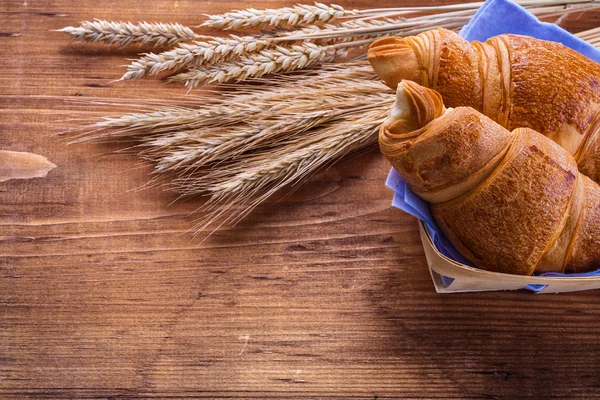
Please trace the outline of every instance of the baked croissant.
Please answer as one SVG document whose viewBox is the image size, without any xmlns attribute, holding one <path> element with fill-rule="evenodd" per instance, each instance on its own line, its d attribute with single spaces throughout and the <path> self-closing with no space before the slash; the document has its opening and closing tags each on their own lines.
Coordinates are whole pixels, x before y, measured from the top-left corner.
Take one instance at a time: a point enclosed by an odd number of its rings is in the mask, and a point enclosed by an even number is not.
<svg viewBox="0 0 600 400">
<path fill-rule="evenodd" d="M 445 108 L 440 94 L 410 81 L 403 81 L 398 85 L 396 102 L 389 117 L 380 129 L 379 142 L 381 151 L 414 192 L 431 203 L 432 215 L 442 230 L 459 251 L 480 268 L 498 272 L 527 275 L 537 272 L 582 272 L 600 268 L 600 186 L 579 172 L 574 158 L 564 149 L 543 135 L 529 128 L 518 128 L 511 132 L 471 107 Z"/>
<path fill-rule="evenodd" d="M 600 143 L 598 139 L 600 128 L 600 64 L 560 44 L 524 36 L 506 34 L 491 38 L 484 43 L 476 41 L 470 43 L 455 33 L 444 29 L 435 29 L 407 38 L 392 37 L 377 40 L 369 48 L 368 59 L 377 73 L 390 87 L 395 88 L 402 79 L 410 80 L 440 92 L 447 107 L 471 106 L 510 130 L 520 127 L 529 127 L 547 136 L 565 148 L 577 161 L 579 171 L 600 183 Z"/>
</svg>

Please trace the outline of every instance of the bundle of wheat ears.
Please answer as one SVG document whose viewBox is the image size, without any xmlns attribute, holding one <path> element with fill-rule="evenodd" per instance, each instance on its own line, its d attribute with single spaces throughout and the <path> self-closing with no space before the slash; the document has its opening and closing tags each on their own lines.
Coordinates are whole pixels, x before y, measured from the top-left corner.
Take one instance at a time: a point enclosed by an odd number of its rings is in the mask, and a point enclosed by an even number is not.
<svg viewBox="0 0 600 400">
<path fill-rule="evenodd" d="M 200 85 L 217 84 L 219 88 L 199 105 L 195 100 L 190 107 L 148 107 L 148 111 L 106 118 L 82 127 L 72 141 L 111 141 L 125 138 L 138 140 L 139 156 L 155 165 L 156 182 L 166 183 L 183 196 L 208 195 L 199 224 L 194 227 L 197 232 L 237 222 L 275 192 L 285 187 L 292 189 L 316 172 L 329 166 L 348 154 L 371 148 L 377 141 L 377 131 L 394 100 L 393 93 L 380 82 L 362 56 L 365 46 L 380 37 L 413 35 L 437 27 L 458 30 L 471 18 L 482 3 L 471 3 L 432 7 L 409 7 L 363 10 L 347 10 L 339 6 L 316 3 L 276 9 L 249 9 L 208 16 L 197 28 L 174 23 L 135 23 L 98 20 L 82 22 L 81 26 L 60 29 L 77 40 L 124 46 L 142 44 L 173 48 L 157 53 L 146 53 L 129 65 L 121 80 L 131 80 L 170 71 L 169 81 L 184 84 L 190 90 Z M 600 8 L 598 0 L 534 1 L 516 1 L 540 19 L 560 22 L 567 14 Z M 600 29 L 578 33 L 582 39 L 600 47 Z M 204 29 L 245 32 L 220 36 L 205 36 L 198 33 Z"/>
</svg>

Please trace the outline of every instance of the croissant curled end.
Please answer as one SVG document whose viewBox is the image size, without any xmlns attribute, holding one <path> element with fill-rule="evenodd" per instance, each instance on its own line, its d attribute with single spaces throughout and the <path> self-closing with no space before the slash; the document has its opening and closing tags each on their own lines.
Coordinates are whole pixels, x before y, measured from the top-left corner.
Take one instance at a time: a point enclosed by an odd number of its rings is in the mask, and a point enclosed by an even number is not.
<svg viewBox="0 0 600 400">
<path fill-rule="evenodd" d="M 396 37 L 389 37 L 377 40 L 371 44 L 368 51 L 367 58 L 373 68 L 377 74 L 390 88 L 395 89 L 401 80 L 410 80 L 421 84 L 425 84 L 422 80 L 422 67 L 419 55 L 416 49 L 410 44 L 408 39 Z"/>
<path fill-rule="evenodd" d="M 387 157 L 394 157 L 402 148 L 406 141 L 419 135 L 423 127 L 433 120 L 441 116 L 445 111 L 441 95 L 437 92 L 419 85 L 412 81 L 402 80 L 397 87 L 396 100 L 387 119 L 384 123 L 380 131 L 379 142 L 382 153 Z"/>
</svg>

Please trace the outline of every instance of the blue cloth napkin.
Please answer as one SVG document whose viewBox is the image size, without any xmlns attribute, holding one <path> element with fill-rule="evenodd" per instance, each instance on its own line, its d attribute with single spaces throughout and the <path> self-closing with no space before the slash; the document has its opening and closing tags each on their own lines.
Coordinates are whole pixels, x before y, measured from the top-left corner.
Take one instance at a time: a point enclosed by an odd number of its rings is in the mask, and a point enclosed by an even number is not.
<svg viewBox="0 0 600 400">
<path fill-rule="evenodd" d="M 509 0 L 488 0 L 483 4 L 469 23 L 462 28 L 460 35 L 470 41 L 476 40 L 484 41 L 493 36 L 506 33 L 525 35 L 558 42 L 579 52 L 596 62 L 600 62 L 600 51 L 587 43 L 554 24 L 540 22 L 537 18 L 515 3 Z M 438 251 L 447 257 L 461 263 L 474 266 L 458 252 L 437 226 L 431 215 L 428 204 L 409 189 L 403 179 L 392 169 L 385 184 L 394 191 L 392 205 L 424 221 L 428 231 Z M 600 268 L 599 270 L 583 274 L 570 274 L 567 276 L 600 276 Z M 526 285 L 526 289 L 537 291 L 542 290 L 546 285 Z M 452 282 L 453 278 L 441 276 L 444 284 L 448 285 Z M 541 276 L 565 276 L 565 274 L 553 273 L 548 273 Z"/>
<path fill-rule="evenodd" d="M 479 9 L 469 23 L 462 28 L 459 34 L 469 41 L 484 41 L 491 37 L 502 34 L 515 34 L 531 36 L 540 39 L 559 42 L 595 61 L 600 63 L 600 51 L 590 44 L 571 34 L 567 31 L 554 24 L 539 21 L 536 17 L 517 4 L 509 0 L 488 0 Z"/>
</svg>

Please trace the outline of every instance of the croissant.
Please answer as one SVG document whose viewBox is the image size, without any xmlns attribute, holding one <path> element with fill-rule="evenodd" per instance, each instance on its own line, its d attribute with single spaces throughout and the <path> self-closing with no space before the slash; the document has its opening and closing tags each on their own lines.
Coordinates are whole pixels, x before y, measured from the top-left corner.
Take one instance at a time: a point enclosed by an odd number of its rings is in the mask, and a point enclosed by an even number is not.
<svg viewBox="0 0 600 400">
<path fill-rule="evenodd" d="M 470 43 L 455 33 L 444 29 L 435 29 L 407 38 L 392 37 L 377 40 L 369 47 L 368 58 L 376 73 L 393 89 L 403 79 L 411 80 L 441 93 L 447 107 L 469 106 L 479 111 L 509 130 L 521 127 L 529 127 L 545 135 L 566 149 L 577 161 L 579 171 L 600 183 L 600 143 L 598 139 L 600 128 L 600 64 L 560 44 L 524 36 L 506 34 L 493 37 L 483 43 L 476 41 Z"/>
<path fill-rule="evenodd" d="M 498 272 L 527 275 L 537 272 L 583 272 L 600 267 L 600 185 L 578 172 L 575 160 L 567 151 L 545 136 L 529 128 L 518 128 L 511 132 L 471 107 L 444 108 L 441 94 L 410 81 L 402 81 L 397 88 L 397 97 L 391 113 L 380 129 L 379 142 L 381 151 L 414 192 L 431 203 L 432 215 L 442 230 L 459 251 L 480 268 Z"/>
</svg>

